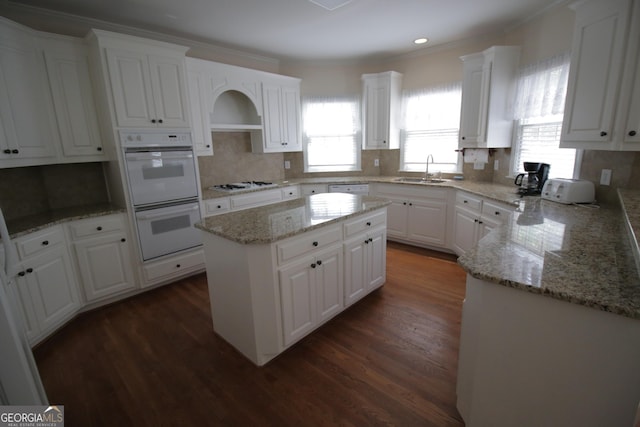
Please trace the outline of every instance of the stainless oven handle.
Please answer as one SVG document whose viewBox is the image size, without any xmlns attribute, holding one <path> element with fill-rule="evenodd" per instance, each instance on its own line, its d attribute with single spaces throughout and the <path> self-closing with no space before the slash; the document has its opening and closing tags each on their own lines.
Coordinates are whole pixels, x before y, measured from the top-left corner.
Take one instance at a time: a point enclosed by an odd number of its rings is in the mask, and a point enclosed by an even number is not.
<svg viewBox="0 0 640 427">
<path fill-rule="evenodd" d="M 160 160 L 164 160 L 187 159 L 193 159 L 193 154 L 181 154 L 177 155 L 173 154 L 169 154 L 168 152 L 164 152 L 161 156 L 153 156 L 146 153 L 126 153 L 126 161 L 137 161 Z"/>
<path fill-rule="evenodd" d="M 195 205 L 190 207 L 184 208 L 180 208 L 169 211 L 165 211 L 160 213 L 136 213 L 136 218 L 140 220 L 150 220 L 174 215 L 178 213 L 182 213 L 187 212 L 194 211 L 199 209 L 199 205 Z"/>
</svg>

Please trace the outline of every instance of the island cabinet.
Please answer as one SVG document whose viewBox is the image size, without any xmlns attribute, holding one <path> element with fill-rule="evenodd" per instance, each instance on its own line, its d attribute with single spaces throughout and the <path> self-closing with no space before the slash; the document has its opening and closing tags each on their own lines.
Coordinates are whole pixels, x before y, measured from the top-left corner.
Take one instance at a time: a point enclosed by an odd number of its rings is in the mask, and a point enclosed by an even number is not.
<svg viewBox="0 0 640 427">
<path fill-rule="evenodd" d="M 255 364 L 262 365 L 361 298 L 384 283 L 386 275 L 386 245 L 385 234 L 387 201 L 368 196 L 334 193 L 308 196 L 261 207 L 206 218 L 196 226 L 202 230 L 213 324 L 214 330 Z"/>
<path fill-rule="evenodd" d="M 411 243 L 437 247 L 447 247 L 447 208 L 448 190 L 444 188 L 423 187 L 392 184 L 378 184 L 373 188 L 376 195 L 390 200 L 391 204 L 388 208 L 388 219 L 387 234 L 390 239 Z"/>
<path fill-rule="evenodd" d="M 576 7 L 576 17 L 568 86 L 560 147 L 607 150 L 640 150 L 640 2 L 636 0 L 593 0 L 578 3 Z"/>
</svg>

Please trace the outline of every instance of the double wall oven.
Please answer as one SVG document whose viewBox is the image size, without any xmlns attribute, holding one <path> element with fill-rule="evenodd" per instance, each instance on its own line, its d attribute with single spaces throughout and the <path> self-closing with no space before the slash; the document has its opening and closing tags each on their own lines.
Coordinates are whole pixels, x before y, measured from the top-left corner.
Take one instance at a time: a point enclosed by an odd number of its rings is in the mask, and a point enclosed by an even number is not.
<svg viewBox="0 0 640 427">
<path fill-rule="evenodd" d="M 193 150 L 190 132 L 142 131 L 121 131 L 120 136 L 123 149 L 131 203 L 135 212 L 136 226 L 143 260 L 149 260 L 201 245 L 201 232 L 193 227 L 201 219 L 199 207 L 196 161 Z"/>
</svg>

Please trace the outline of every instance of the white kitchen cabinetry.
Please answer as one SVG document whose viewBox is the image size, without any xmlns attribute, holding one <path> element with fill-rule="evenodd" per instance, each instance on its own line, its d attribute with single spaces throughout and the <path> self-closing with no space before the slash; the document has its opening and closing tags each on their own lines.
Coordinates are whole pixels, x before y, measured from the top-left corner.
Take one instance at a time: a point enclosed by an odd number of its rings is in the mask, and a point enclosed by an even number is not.
<svg viewBox="0 0 640 427">
<path fill-rule="evenodd" d="M 391 71 L 374 74 L 366 74 L 362 75 L 363 87 L 363 139 L 363 149 L 399 149 L 399 136 L 402 74 Z"/>
<path fill-rule="evenodd" d="M 269 190 L 263 190 L 231 196 L 231 209 L 236 210 L 245 209 L 282 201 L 283 195 L 281 189 L 271 189 Z"/>
<path fill-rule="evenodd" d="M 35 34 L 32 30 L 7 20 L 0 18 L 0 167 L 10 167 L 54 163 L 56 158 L 57 133 L 54 113 L 45 71 L 44 59 L 37 45 Z"/>
<path fill-rule="evenodd" d="M 325 184 L 300 184 L 302 195 L 306 196 L 309 195 L 315 194 L 326 193 L 328 192 L 328 186 Z"/>
<path fill-rule="evenodd" d="M 20 264 L 17 283 L 18 291 L 26 321 L 28 338 L 31 344 L 34 344 L 70 319 L 79 311 L 81 304 L 76 280 L 61 225 L 55 226 L 16 239 L 16 244 L 20 258 Z"/>
<path fill-rule="evenodd" d="M 349 306 L 384 283 L 386 275 L 386 229 L 387 217 L 386 212 L 377 212 L 344 223 L 344 235 L 346 240 L 344 244 L 345 262 L 345 306 Z"/>
<path fill-rule="evenodd" d="M 498 148 L 511 146 L 513 117 L 508 113 L 513 102 L 512 98 L 520 52 L 520 48 L 512 46 L 494 46 L 482 52 L 461 57 L 463 65 L 462 101 L 459 140 L 459 148 Z"/>
<path fill-rule="evenodd" d="M 57 36 L 40 33 L 39 43 L 44 53 L 46 64 L 46 69 L 53 98 L 58 128 L 64 157 L 64 161 L 105 161 L 105 154 L 102 144 L 89 69 L 87 47 L 80 39 Z"/>
<path fill-rule="evenodd" d="M 484 200 L 481 197 L 458 191 L 456 195 L 456 202 L 454 210 L 454 234 L 452 244 L 454 250 L 456 254 L 461 255 L 476 245 L 478 241 L 492 230 L 508 220 L 515 208 L 501 203 Z"/>
<path fill-rule="evenodd" d="M 298 340 L 323 323 L 344 309 L 342 251 L 340 245 L 335 245 L 325 250 L 319 250 L 304 258 L 279 269 L 279 277 L 284 343 L 287 346 Z"/>
<path fill-rule="evenodd" d="M 560 147 L 608 150 L 640 150 L 640 127 L 640 79 L 638 66 L 640 43 L 640 2 L 631 0 L 593 0 L 577 4 L 572 56 Z"/>
<path fill-rule="evenodd" d="M 142 283 L 142 287 L 145 287 L 163 282 L 167 283 L 190 274 L 194 274 L 203 270 L 205 263 L 204 256 L 202 248 L 198 248 L 191 251 L 175 256 L 169 256 L 165 258 L 150 262 L 145 263 L 143 267 L 144 282 Z"/>
<path fill-rule="evenodd" d="M 390 239 L 436 247 L 447 247 L 447 205 L 448 189 L 412 186 L 391 184 L 387 185 L 381 184 L 375 186 L 375 195 L 391 200 L 391 204 L 388 208 L 388 217 L 387 234 Z"/>
<path fill-rule="evenodd" d="M 118 214 L 76 221 L 69 224 L 68 228 L 77 265 L 87 302 L 91 302 L 115 295 L 135 288 L 135 281 L 131 262 L 132 258 L 124 214 Z"/>
<path fill-rule="evenodd" d="M 296 198 L 300 197 L 300 187 L 297 185 L 290 185 L 292 186 L 288 186 L 281 189 L 282 196 L 282 200 L 287 200 Z"/>
<path fill-rule="evenodd" d="M 192 124 L 192 138 L 195 152 L 197 156 L 206 155 L 213 155 L 212 137 L 211 130 L 209 113 L 210 107 L 207 101 L 207 74 L 198 66 L 199 62 L 191 62 L 187 61 L 187 85 L 188 89 Z"/>
<path fill-rule="evenodd" d="M 107 79 L 114 106 L 117 127 L 150 127 L 187 128 L 191 126 L 188 110 L 188 100 L 184 65 L 186 48 L 179 46 L 93 29 L 89 38 L 94 37 L 104 53 L 108 75 Z"/>
<path fill-rule="evenodd" d="M 253 151 L 266 153 L 302 151 L 301 131 L 300 80 L 295 78 L 280 76 L 272 76 L 262 83 L 263 115 L 263 137 L 260 144 L 260 138 L 252 138 Z"/>
<path fill-rule="evenodd" d="M 231 210 L 231 202 L 230 197 L 222 197 L 220 198 L 208 199 L 203 201 L 203 210 L 205 218 L 206 217 L 226 213 Z"/>
</svg>

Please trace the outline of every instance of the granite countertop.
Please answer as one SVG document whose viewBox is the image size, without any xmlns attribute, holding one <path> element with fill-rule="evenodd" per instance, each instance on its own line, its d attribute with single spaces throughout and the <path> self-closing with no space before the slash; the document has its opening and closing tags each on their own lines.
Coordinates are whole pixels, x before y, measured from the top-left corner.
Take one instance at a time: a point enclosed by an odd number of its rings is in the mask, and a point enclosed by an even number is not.
<svg viewBox="0 0 640 427">
<path fill-rule="evenodd" d="M 330 224 L 354 216 L 381 208 L 391 204 L 387 200 L 374 197 L 340 193 L 322 193 L 268 205 L 210 217 L 204 219 L 194 226 L 202 230 L 242 244 L 267 244 Z"/>
<path fill-rule="evenodd" d="M 633 318 L 640 319 L 640 280 L 627 230 L 623 211 L 616 206 L 596 208 L 572 205 L 565 205 L 532 197 L 524 197 L 510 220 L 483 238 L 476 247 L 458 259 L 459 264 L 471 275 L 476 278 Z"/>
<path fill-rule="evenodd" d="M 53 210 L 38 214 L 10 220 L 7 220 L 7 227 L 12 238 L 16 238 L 55 225 L 70 221 L 124 212 L 127 210 L 110 204 L 97 204 L 95 205 L 85 205 Z"/>
</svg>

